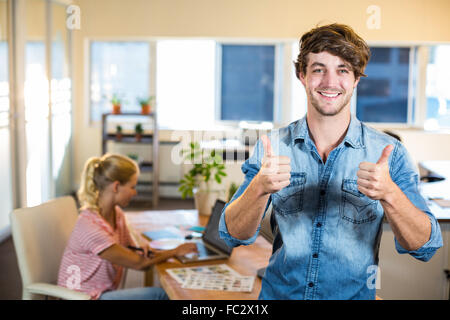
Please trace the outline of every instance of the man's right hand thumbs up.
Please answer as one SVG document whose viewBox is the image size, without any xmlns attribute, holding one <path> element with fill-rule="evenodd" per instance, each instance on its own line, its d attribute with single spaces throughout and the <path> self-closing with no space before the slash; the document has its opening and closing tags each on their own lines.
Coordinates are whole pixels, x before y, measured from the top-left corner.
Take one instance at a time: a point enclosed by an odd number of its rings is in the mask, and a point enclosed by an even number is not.
<svg viewBox="0 0 450 320">
<path fill-rule="evenodd" d="M 261 135 L 261 140 L 263 144 L 263 149 L 265 158 L 266 157 L 270 157 L 273 155 L 273 151 L 270 140 L 267 135 L 263 135 L 262 137 Z"/>
<path fill-rule="evenodd" d="M 290 173 L 291 169 L 290 164 L 290 158 L 286 156 L 276 156 L 273 151 L 270 140 L 267 135 L 263 135 L 261 138 L 264 150 L 264 156 L 261 168 L 256 177 L 256 180 L 260 189 L 263 194 L 271 194 L 279 191 L 290 184 Z"/>
</svg>

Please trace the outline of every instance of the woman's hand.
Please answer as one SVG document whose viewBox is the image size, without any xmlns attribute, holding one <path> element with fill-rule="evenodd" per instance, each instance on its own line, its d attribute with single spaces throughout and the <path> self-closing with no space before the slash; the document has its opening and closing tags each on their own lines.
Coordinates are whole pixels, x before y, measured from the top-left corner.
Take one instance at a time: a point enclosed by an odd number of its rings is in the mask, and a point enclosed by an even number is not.
<svg viewBox="0 0 450 320">
<path fill-rule="evenodd" d="M 189 253 L 194 252 L 194 253 L 198 252 L 197 247 L 195 243 L 185 243 L 181 245 L 174 249 L 175 253 L 175 256 L 183 256 Z"/>
<path fill-rule="evenodd" d="M 141 247 L 143 250 L 144 257 L 151 257 L 154 253 L 154 252 L 150 246 L 149 242 L 148 241 L 144 241 L 146 242 L 141 243 Z"/>
</svg>

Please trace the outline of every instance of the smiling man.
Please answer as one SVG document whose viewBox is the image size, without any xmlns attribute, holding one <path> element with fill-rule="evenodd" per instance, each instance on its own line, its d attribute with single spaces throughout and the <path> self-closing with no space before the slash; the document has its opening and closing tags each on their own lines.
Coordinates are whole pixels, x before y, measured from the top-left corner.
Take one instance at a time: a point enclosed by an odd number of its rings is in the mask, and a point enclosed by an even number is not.
<svg viewBox="0 0 450 320">
<path fill-rule="evenodd" d="M 299 54 L 295 64 L 297 76 L 306 90 L 308 103 L 306 117 L 274 132 L 269 137 L 264 136 L 258 141 L 253 155 L 241 166 L 246 179 L 223 211 L 219 227 L 220 236 L 231 246 L 248 245 L 255 241 L 264 214 L 269 204 L 273 204 L 273 230 L 275 238 L 273 252 L 262 282 L 260 299 L 374 299 L 373 271 L 377 266 L 383 219 L 385 216 L 395 234 L 395 245 L 398 253 L 407 253 L 419 260 L 428 261 L 443 244 L 439 225 L 418 191 L 418 175 L 415 166 L 405 148 L 398 140 L 365 125 L 350 114 L 350 100 L 370 57 L 370 51 L 366 43 L 348 25 L 332 24 L 313 29 L 301 37 Z"/>
</svg>

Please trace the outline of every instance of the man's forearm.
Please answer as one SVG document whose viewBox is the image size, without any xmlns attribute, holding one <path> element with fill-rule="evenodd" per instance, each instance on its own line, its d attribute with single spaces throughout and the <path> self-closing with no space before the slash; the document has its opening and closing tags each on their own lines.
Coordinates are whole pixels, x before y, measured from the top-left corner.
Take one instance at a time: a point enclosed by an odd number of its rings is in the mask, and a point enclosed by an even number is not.
<svg viewBox="0 0 450 320">
<path fill-rule="evenodd" d="M 388 221 L 391 226 L 397 240 L 402 247 L 407 250 L 412 251 L 416 250 L 423 246 L 430 238 L 431 232 L 431 224 L 428 216 L 423 212 L 415 207 L 398 186 L 395 186 L 394 190 L 395 191 L 387 195 L 385 200 L 380 200 L 381 204 L 383 207 Z"/>
<path fill-rule="evenodd" d="M 261 138 L 263 146 L 264 156 L 261 163 L 261 167 L 240 197 L 233 201 L 225 210 L 225 221 L 229 234 L 233 237 L 240 240 L 246 240 L 252 237 L 255 233 L 262 219 L 267 202 L 271 194 L 278 192 L 290 184 L 290 174 L 291 170 L 289 157 L 275 155 L 271 146 L 270 140 L 265 134 Z"/>
<path fill-rule="evenodd" d="M 244 241 L 254 235 L 261 221 L 270 194 L 266 194 L 262 193 L 254 179 L 252 181 L 242 195 L 234 201 L 226 208 L 225 215 L 225 220 L 229 234 L 233 237 Z"/>
</svg>

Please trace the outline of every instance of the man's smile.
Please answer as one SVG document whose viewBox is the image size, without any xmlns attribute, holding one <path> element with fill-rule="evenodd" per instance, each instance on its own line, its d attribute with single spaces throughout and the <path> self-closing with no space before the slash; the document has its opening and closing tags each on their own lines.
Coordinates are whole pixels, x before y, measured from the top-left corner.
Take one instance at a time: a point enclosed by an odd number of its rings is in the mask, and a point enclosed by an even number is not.
<svg viewBox="0 0 450 320">
<path fill-rule="evenodd" d="M 343 93 L 337 92 L 331 92 L 321 91 L 317 91 L 324 99 L 329 100 L 333 100 L 335 99 Z"/>
</svg>

